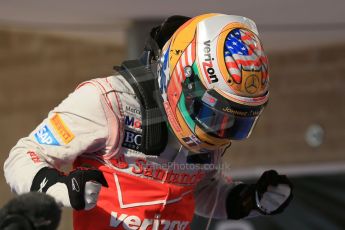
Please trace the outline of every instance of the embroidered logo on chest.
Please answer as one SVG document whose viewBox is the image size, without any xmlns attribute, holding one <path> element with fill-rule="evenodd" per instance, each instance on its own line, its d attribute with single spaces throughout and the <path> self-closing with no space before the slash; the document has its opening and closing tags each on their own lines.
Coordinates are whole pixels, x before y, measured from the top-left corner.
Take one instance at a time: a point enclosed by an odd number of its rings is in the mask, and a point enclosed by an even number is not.
<svg viewBox="0 0 345 230">
<path fill-rule="evenodd" d="M 125 117 L 124 121 L 125 129 L 124 140 L 122 144 L 123 147 L 138 151 L 140 147 L 142 140 L 142 125 L 141 114 L 140 109 L 130 106 L 126 105 L 128 106 L 125 106 Z"/>
<path fill-rule="evenodd" d="M 128 130 L 125 129 L 124 142 L 123 140 L 122 146 L 124 147 L 138 151 L 140 147 L 142 139 L 142 137 L 141 133 L 139 133 Z"/>
<path fill-rule="evenodd" d="M 142 129 L 142 124 L 141 119 L 138 119 L 138 118 L 131 115 L 126 115 L 125 118 L 125 124 L 126 128 L 134 129 L 138 130 L 136 129 Z"/>
</svg>

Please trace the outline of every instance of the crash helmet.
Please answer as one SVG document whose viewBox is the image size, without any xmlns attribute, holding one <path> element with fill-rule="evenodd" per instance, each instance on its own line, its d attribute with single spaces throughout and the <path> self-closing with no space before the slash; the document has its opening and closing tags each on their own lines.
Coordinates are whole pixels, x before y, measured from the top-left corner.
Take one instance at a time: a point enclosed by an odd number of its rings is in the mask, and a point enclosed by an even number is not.
<svg viewBox="0 0 345 230">
<path fill-rule="evenodd" d="M 212 151 L 229 145 L 232 140 L 241 140 L 249 137 L 268 100 L 269 93 L 268 88 L 269 81 L 268 66 L 268 59 L 264 52 L 255 23 L 250 19 L 240 16 L 212 13 L 198 16 L 189 20 L 179 27 L 163 47 L 157 62 L 157 80 L 166 118 L 172 131 L 185 148 L 193 152 L 199 153 Z"/>
</svg>

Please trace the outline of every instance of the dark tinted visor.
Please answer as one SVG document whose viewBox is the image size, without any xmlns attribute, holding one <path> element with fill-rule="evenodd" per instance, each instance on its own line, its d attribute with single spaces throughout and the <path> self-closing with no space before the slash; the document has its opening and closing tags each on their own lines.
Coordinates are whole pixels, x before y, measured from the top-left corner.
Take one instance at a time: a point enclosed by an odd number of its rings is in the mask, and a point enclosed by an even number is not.
<svg viewBox="0 0 345 230">
<path fill-rule="evenodd" d="M 225 138 L 235 140 L 239 140 L 244 139 L 248 137 L 252 131 L 259 116 L 240 116 L 235 113 L 221 111 L 214 108 L 201 100 L 195 99 L 190 111 L 191 116 L 200 127 L 206 132 L 220 138 Z"/>
<path fill-rule="evenodd" d="M 194 81 L 192 85 L 186 85 L 183 90 L 185 97 L 186 108 L 191 117 L 196 124 L 198 126 L 205 132 L 216 137 L 237 140 L 245 139 L 250 135 L 264 107 L 263 105 L 259 106 L 248 106 L 235 103 L 225 98 L 212 89 L 207 91 L 201 84 Z"/>
</svg>

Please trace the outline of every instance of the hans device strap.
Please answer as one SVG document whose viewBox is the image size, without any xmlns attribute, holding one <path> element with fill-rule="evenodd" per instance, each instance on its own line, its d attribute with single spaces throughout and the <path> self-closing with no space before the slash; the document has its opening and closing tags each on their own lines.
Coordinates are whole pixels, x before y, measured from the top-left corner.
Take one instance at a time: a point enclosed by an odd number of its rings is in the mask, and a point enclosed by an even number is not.
<svg viewBox="0 0 345 230">
<path fill-rule="evenodd" d="M 144 65 L 138 60 L 130 60 L 128 61 L 124 61 L 120 67 L 115 66 L 114 69 L 120 73 L 129 83 L 140 100 L 142 119 L 142 142 L 139 150 L 145 154 L 150 155 L 159 155 L 165 148 L 167 144 L 168 134 L 168 130 L 167 125 L 163 117 L 164 115 L 159 107 L 160 100 L 159 100 L 155 76 L 152 72 L 151 69 Z"/>
</svg>

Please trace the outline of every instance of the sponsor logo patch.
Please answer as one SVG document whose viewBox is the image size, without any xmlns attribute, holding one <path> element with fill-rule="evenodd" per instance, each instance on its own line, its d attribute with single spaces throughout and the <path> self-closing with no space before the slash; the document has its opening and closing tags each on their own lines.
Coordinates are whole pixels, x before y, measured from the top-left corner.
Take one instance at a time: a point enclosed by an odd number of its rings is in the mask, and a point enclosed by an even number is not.
<svg viewBox="0 0 345 230">
<path fill-rule="evenodd" d="M 129 128 L 140 129 L 142 128 L 142 124 L 141 120 L 138 119 L 132 116 L 125 116 L 125 125 L 129 127 Z"/>
<path fill-rule="evenodd" d="M 259 89 L 260 84 L 259 79 L 259 78 L 256 74 L 252 74 L 250 75 L 246 78 L 244 87 L 246 91 L 250 94 L 255 94 Z"/>
<path fill-rule="evenodd" d="M 123 140 L 122 146 L 128 148 L 138 151 L 140 147 L 142 139 L 142 135 L 138 133 L 127 130 L 125 130 L 124 141 Z"/>
<path fill-rule="evenodd" d="M 132 107 L 128 105 L 127 104 L 125 108 L 126 112 L 133 114 L 141 115 L 141 113 L 140 109 Z"/>
<path fill-rule="evenodd" d="M 203 69 L 206 75 L 209 84 L 218 82 L 218 78 L 215 72 L 213 64 L 214 58 L 211 57 L 211 51 L 210 44 L 210 40 L 204 42 L 204 50 L 203 48 L 204 54 L 204 60 L 202 63 Z"/>
<path fill-rule="evenodd" d="M 40 157 L 33 151 L 28 151 L 27 154 L 31 159 L 34 163 L 40 163 L 41 161 Z"/>
<path fill-rule="evenodd" d="M 185 172 L 179 173 L 173 169 L 182 170 L 188 167 L 182 164 L 168 164 L 161 168 L 150 164 L 144 159 L 137 159 L 132 167 L 131 171 L 135 174 L 144 176 L 148 178 L 160 181 L 164 181 L 166 183 L 176 184 L 183 185 L 195 185 L 205 177 L 205 173 L 201 171 L 201 167 L 197 165 L 189 166 L 189 168 L 198 169 L 198 171 L 194 173 L 183 173 Z"/>
<path fill-rule="evenodd" d="M 50 145 L 54 145 L 59 146 L 60 144 L 56 139 L 52 133 L 46 125 L 45 125 L 34 134 L 35 138 L 36 139 L 38 143 L 43 144 Z"/>
<path fill-rule="evenodd" d="M 58 114 L 55 114 L 50 120 L 50 122 L 52 125 L 54 129 L 58 134 L 65 144 L 67 144 L 74 139 L 75 136 L 74 135 L 71 131 L 66 125 Z"/>
<path fill-rule="evenodd" d="M 189 225 L 190 221 L 174 220 L 168 220 L 156 218 L 150 219 L 144 218 L 143 221 L 140 217 L 133 215 L 123 214 L 115 212 L 111 212 L 110 222 L 110 226 L 116 228 L 120 227 L 121 226 L 125 229 L 143 229 L 141 230 L 150 229 L 177 229 L 182 230 L 186 229 Z"/>
</svg>

